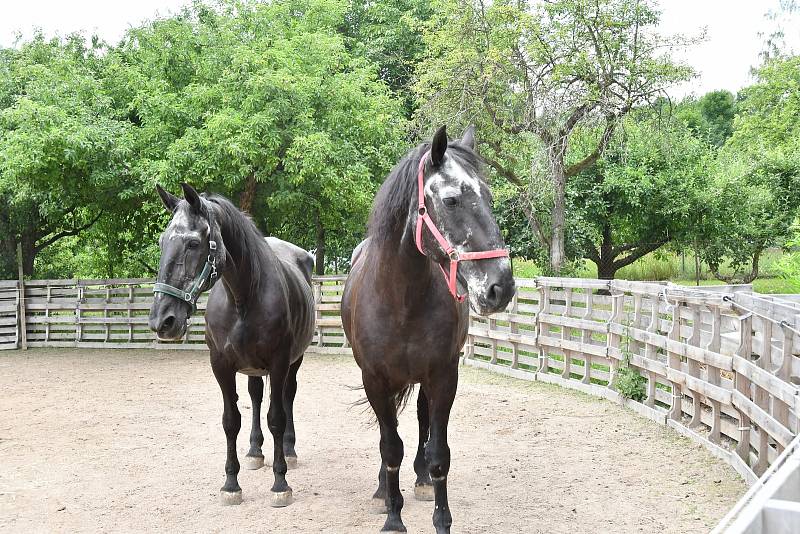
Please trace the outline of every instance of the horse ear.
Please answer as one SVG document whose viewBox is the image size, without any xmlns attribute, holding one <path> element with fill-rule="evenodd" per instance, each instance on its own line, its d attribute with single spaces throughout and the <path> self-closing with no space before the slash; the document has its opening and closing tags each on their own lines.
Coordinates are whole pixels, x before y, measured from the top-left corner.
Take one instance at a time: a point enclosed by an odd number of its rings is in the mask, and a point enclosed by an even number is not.
<svg viewBox="0 0 800 534">
<path fill-rule="evenodd" d="M 180 200 L 179 198 L 166 191 L 157 183 L 156 188 L 158 193 L 165 207 L 170 213 L 174 212 L 175 208 Z"/>
<path fill-rule="evenodd" d="M 431 159 L 434 166 L 439 166 L 443 161 L 448 144 L 446 129 L 446 125 L 442 125 L 435 133 L 432 141 L 431 152 Z"/>
<path fill-rule="evenodd" d="M 190 185 L 186 183 L 182 183 L 181 186 L 183 190 L 185 199 L 196 213 L 200 213 L 202 206 L 202 201 L 197 191 Z"/>
<path fill-rule="evenodd" d="M 460 141 L 460 144 L 474 151 L 476 146 L 475 135 L 475 125 L 469 125 L 464 132 Z"/>
</svg>

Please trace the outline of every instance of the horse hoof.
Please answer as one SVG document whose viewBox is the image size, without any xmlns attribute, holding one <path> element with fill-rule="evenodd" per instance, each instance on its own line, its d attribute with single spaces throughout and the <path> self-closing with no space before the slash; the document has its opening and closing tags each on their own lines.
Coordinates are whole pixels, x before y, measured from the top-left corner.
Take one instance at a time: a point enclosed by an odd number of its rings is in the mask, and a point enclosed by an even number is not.
<svg viewBox="0 0 800 534">
<path fill-rule="evenodd" d="M 242 463 L 242 468 L 249 470 L 258 470 L 265 466 L 264 456 L 245 456 Z"/>
<path fill-rule="evenodd" d="M 290 505 L 293 501 L 292 489 L 282 492 L 272 492 L 270 505 L 273 507 L 284 507 Z"/>
<path fill-rule="evenodd" d="M 229 492 L 222 490 L 220 492 L 220 503 L 224 506 L 234 505 L 238 505 L 242 503 L 242 491 Z"/>
<path fill-rule="evenodd" d="M 385 499 L 381 498 L 372 498 L 371 503 L 371 509 L 374 514 L 384 514 L 388 513 L 388 509 L 385 502 Z"/>
<path fill-rule="evenodd" d="M 297 456 L 285 456 L 285 458 L 287 465 L 287 469 L 297 469 L 298 464 L 298 460 Z"/>
<path fill-rule="evenodd" d="M 414 493 L 416 500 L 421 501 L 434 501 L 435 495 L 434 488 L 432 484 L 419 484 L 414 486 Z"/>
</svg>

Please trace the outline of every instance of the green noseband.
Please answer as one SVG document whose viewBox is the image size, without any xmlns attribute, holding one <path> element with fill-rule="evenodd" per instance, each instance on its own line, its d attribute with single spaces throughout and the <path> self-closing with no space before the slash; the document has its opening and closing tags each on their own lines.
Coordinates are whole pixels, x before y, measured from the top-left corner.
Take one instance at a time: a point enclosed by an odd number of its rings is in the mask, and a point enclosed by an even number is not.
<svg viewBox="0 0 800 534">
<path fill-rule="evenodd" d="M 205 286 L 205 290 L 209 288 L 213 285 L 213 280 L 217 277 L 216 260 L 214 254 L 217 249 L 216 241 L 210 240 L 209 245 L 210 253 L 202 270 L 186 291 L 164 283 L 155 283 L 153 287 L 153 293 L 163 293 L 177 298 L 188 303 L 191 307 L 194 313 L 197 308 L 196 303 Z"/>
</svg>

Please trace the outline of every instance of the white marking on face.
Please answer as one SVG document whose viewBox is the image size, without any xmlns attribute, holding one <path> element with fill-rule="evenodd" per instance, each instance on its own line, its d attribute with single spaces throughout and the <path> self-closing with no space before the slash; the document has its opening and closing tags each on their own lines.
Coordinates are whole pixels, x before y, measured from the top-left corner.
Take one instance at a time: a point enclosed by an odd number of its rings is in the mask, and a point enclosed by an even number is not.
<svg viewBox="0 0 800 534">
<path fill-rule="evenodd" d="M 425 187 L 425 197 L 434 197 L 433 185 L 436 185 L 436 196 L 440 199 L 452 196 L 458 196 L 464 187 L 468 187 L 474 191 L 478 198 L 482 196 L 480 182 L 477 178 L 471 175 L 452 157 L 447 157 L 442 165 L 441 172 L 438 172 L 428 178 Z M 448 175 L 449 179 L 445 179 L 444 175 Z"/>
<path fill-rule="evenodd" d="M 468 292 L 471 306 L 475 310 L 480 310 L 480 307 L 478 303 L 478 298 L 486 293 L 488 288 L 487 286 L 488 274 L 484 273 L 481 275 L 477 273 L 470 273 L 466 278 Z"/>
<path fill-rule="evenodd" d="M 189 219 L 187 214 L 184 209 L 180 209 L 176 211 L 168 227 L 178 227 L 187 228 L 189 225 Z"/>
<path fill-rule="evenodd" d="M 189 217 L 185 209 L 179 209 L 174 215 L 167 228 L 167 239 L 172 240 L 178 238 L 184 238 L 188 239 L 193 238 L 200 238 L 201 236 L 200 232 L 189 230 Z M 208 227 L 208 223 L 206 223 L 206 235 L 210 235 L 210 227 Z"/>
</svg>

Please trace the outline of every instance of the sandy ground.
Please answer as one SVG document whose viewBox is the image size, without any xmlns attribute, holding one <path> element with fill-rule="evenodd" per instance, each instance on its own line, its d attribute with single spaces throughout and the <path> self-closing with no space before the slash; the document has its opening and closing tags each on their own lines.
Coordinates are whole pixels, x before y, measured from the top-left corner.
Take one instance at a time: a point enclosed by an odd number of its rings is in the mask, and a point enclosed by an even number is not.
<svg viewBox="0 0 800 534">
<path fill-rule="evenodd" d="M 17 532 L 275 532 L 378 533 L 385 517 L 371 514 L 369 505 L 379 465 L 378 432 L 362 409 L 348 407 L 360 394 L 345 387 L 360 384 L 360 373 L 351 358 L 309 356 L 301 368 L 296 408 L 299 466 L 287 475 L 297 500 L 286 509 L 269 508 L 270 468 L 239 473 L 245 502 L 237 507 L 221 507 L 217 495 L 224 478 L 225 439 L 221 426 L 221 397 L 203 352 L 32 350 L 0 353 L 0 531 Z M 732 470 L 691 442 L 612 403 L 544 384 L 523 382 L 464 367 L 450 425 L 452 460 L 449 484 L 454 533 L 502 533 L 707 532 L 746 488 Z M 432 532 L 432 503 L 413 499 L 413 459 L 417 438 L 414 402 L 400 418 L 406 453 L 400 477 L 405 498 L 403 517 L 409 532 Z M 248 441 L 251 407 L 244 377 L 238 377 L 243 426 L 238 441 L 241 459 Z"/>
</svg>

